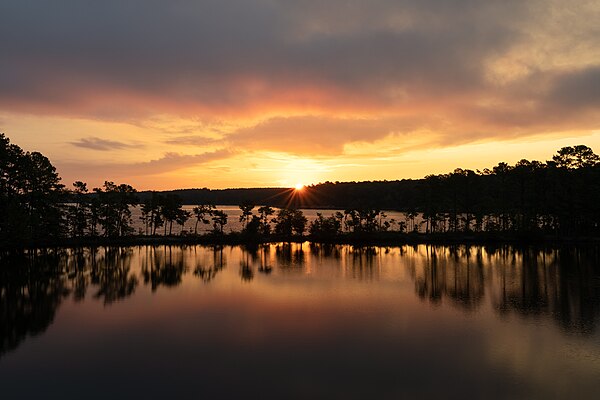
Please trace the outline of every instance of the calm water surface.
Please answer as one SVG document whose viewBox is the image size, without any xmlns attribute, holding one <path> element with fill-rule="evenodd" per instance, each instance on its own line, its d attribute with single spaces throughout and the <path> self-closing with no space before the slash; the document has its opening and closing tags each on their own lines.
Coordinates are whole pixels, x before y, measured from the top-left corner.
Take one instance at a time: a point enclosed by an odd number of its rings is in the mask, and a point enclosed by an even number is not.
<svg viewBox="0 0 600 400">
<path fill-rule="evenodd" d="M 600 391 L 600 253 L 598 248 L 530 249 L 467 247 L 436 247 L 354 248 L 350 246 L 313 246 L 307 244 L 271 244 L 252 249 L 238 247 L 145 247 L 62 250 L 0 260 L 0 398 L 366 398 L 598 398 Z"/>
</svg>

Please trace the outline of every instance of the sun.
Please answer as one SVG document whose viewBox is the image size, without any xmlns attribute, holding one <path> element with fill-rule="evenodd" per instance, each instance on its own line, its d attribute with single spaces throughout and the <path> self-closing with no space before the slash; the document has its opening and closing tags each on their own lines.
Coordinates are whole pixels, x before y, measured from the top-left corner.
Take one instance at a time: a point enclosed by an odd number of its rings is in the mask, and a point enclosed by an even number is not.
<svg viewBox="0 0 600 400">
<path fill-rule="evenodd" d="M 296 191 L 301 191 L 303 190 L 305 186 L 301 183 L 296 183 L 294 187 Z"/>
</svg>

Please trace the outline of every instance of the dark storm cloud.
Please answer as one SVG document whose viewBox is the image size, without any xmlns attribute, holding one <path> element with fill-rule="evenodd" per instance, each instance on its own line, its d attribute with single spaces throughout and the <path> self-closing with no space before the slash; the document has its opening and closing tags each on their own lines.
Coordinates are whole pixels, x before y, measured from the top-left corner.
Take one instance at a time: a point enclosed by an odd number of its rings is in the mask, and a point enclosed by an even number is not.
<svg viewBox="0 0 600 400">
<path fill-rule="evenodd" d="M 153 107 L 161 108 L 160 102 L 214 108 L 226 106 L 246 106 L 272 98 L 280 102 L 279 94 L 307 86 L 322 87 L 353 95 L 362 101 L 383 104 L 391 101 L 387 88 L 398 86 L 416 98 L 431 97 L 434 87 L 437 97 L 458 90 L 470 90 L 481 85 L 481 58 L 511 43 L 517 33 L 511 27 L 496 20 L 516 12 L 512 6 L 492 7 L 469 1 L 446 2 L 398 1 L 357 2 L 335 1 L 331 2 L 217 1 L 181 1 L 169 2 L 147 1 L 55 1 L 50 3 L 22 0 L 4 2 L 0 19 L 0 39 L 3 51 L 3 61 L 0 68 L 0 99 L 4 106 L 41 102 L 62 107 L 68 104 L 83 112 L 94 112 L 82 98 L 92 102 L 95 95 L 111 91 L 120 96 L 155 100 Z M 394 22 L 394 14 L 400 20 L 407 20 L 406 27 Z M 489 15 L 494 8 L 501 15 Z"/>
<path fill-rule="evenodd" d="M 411 132 L 416 119 L 426 128 L 434 118 L 449 120 L 453 130 L 443 131 L 451 143 L 482 135 L 499 136 L 514 128 L 537 132 L 547 128 L 548 119 L 542 114 L 552 111 L 552 117 L 569 114 L 571 127 L 598 128 L 592 109 L 598 105 L 598 65 L 579 67 L 531 66 L 532 75 L 505 85 L 497 85 L 487 76 L 490 61 L 508 54 L 512 48 L 533 41 L 548 12 L 560 16 L 563 3 L 538 1 L 412 0 L 331 1 L 301 0 L 115 1 L 58 0 L 50 2 L 27 0 L 4 0 L 0 6 L 0 109 L 50 113 L 116 120 L 134 120 L 157 114 L 200 117 L 217 115 L 258 117 L 267 112 L 272 118 L 256 126 L 240 129 L 229 140 L 232 144 L 282 149 L 283 135 L 291 131 L 297 144 L 302 137 L 307 141 L 287 150 L 296 152 L 312 140 L 315 150 L 338 153 L 346 142 L 379 139 L 393 132 Z M 345 117 L 349 113 L 368 115 L 382 112 L 395 118 L 383 117 L 377 122 Z M 172 144 L 211 144 L 190 135 L 165 141 Z M 596 48 L 593 32 L 578 33 L 579 43 Z M 284 111 L 290 109 L 307 115 L 289 118 Z M 566 29 L 550 41 L 570 38 Z M 569 15 L 577 15 L 577 5 L 570 5 Z M 324 117 L 307 116 L 316 109 Z M 461 135 L 456 126 L 467 123 Z M 592 12 L 580 18 L 598 18 Z M 405 115 L 411 122 L 407 128 Z"/>
<path fill-rule="evenodd" d="M 549 93 L 548 100 L 554 104 L 569 103 L 575 107 L 594 108 L 597 110 L 600 108 L 600 65 L 560 74 L 555 80 Z"/>
<path fill-rule="evenodd" d="M 576 129 L 581 126 L 598 129 L 600 120 L 600 66 L 591 66 L 562 70 L 538 71 L 503 88 L 497 102 L 491 105 L 467 107 L 461 110 L 465 119 L 470 119 L 488 127 L 490 132 L 501 130 L 503 136 L 507 138 L 518 136 L 525 131 L 536 130 L 540 132 Z M 506 129 L 519 128 L 511 132 Z"/>
</svg>

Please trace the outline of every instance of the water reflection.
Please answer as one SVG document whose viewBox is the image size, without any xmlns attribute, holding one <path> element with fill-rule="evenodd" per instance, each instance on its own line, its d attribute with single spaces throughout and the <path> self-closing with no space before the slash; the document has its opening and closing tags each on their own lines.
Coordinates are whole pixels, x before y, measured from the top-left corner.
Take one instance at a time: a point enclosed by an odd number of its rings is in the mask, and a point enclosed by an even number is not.
<svg viewBox="0 0 600 400">
<path fill-rule="evenodd" d="M 145 248 L 146 253 L 141 262 L 141 272 L 145 286 L 150 284 L 153 293 L 161 286 L 168 287 L 174 287 L 181 284 L 184 275 L 189 269 L 184 258 L 184 253 L 181 248 L 172 246 L 149 246 Z"/>
<path fill-rule="evenodd" d="M 474 310 L 480 305 L 484 297 L 485 290 L 484 279 L 484 267 L 481 248 L 477 248 L 474 258 L 470 247 L 451 247 L 447 248 L 427 247 L 425 256 L 423 258 L 423 264 L 419 269 L 414 266 L 410 269 L 413 275 L 417 295 L 422 299 L 435 303 L 439 303 L 445 298 L 449 299 L 452 303 L 466 310 Z"/>
<path fill-rule="evenodd" d="M 437 304 L 447 300 L 453 305 L 465 311 L 474 311 L 483 304 L 487 296 L 499 316 L 514 314 L 524 317 L 550 316 L 567 332 L 585 334 L 593 332 L 598 322 L 600 299 L 600 260 L 598 249 L 594 247 L 547 249 L 486 248 L 458 246 L 454 247 L 426 247 L 420 264 L 408 266 L 415 283 L 415 292 L 421 299 Z"/>
<path fill-rule="evenodd" d="M 354 247 L 347 250 L 350 256 L 350 265 L 353 278 L 361 280 L 376 280 L 380 279 L 381 263 L 380 257 L 383 249 L 381 248 L 369 246 L 367 247 Z"/>
<path fill-rule="evenodd" d="M 132 270 L 132 248 L 105 248 L 100 251 L 93 250 L 90 256 L 90 281 L 97 289 L 94 297 L 102 300 L 105 305 L 127 298 L 133 294 L 138 284 L 138 279 Z M 79 272 L 80 275 L 85 274 L 85 269 L 80 267 Z M 81 257 L 81 252 L 74 257 Z M 82 291 L 81 295 L 85 295 Z"/>
<path fill-rule="evenodd" d="M 529 250 L 518 253 L 505 249 L 504 258 L 511 260 L 504 267 L 494 269 L 495 279 L 499 282 L 497 290 L 493 297 L 494 306 L 499 314 L 516 313 L 523 315 L 537 315 L 550 314 L 565 331 L 582 334 L 592 333 L 596 327 L 599 314 L 600 294 L 599 276 L 600 258 L 597 248 L 565 248 L 558 250 L 535 251 Z"/>
<path fill-rule="evenodd" d="M 48 251 L 42 254 L 35 253 L 28 256 L 3 257 L 0 261 L 0 358 L 7 352 L 16 348 L 27 336 L 33 336 L 43 333 L 53 321 L 57 309 L 63 300 L 69 296 L 71 289 L 68 276 L 63 273 L 61 264 L 62 256 L 61 252 Z"/>
<path fill-rule="evenodd" d="M 342 246 L 339 245 L 323 243 L 324 244 L 316 243 L 310 243 L 309 247 L 312 256 L 319 258 L 332 258 L 336 260 L 341 260 L 341 250 Z"/>
<path fill-rule="evenodd" d="M 204 283 L 208 283 L 212 281 L 217 275 L 221 271 L 222 271 L 226 264 L 224 253 L 224 246 L 212 246 L 212 261 L 209 266 L 204 263 L 200 261 L 196 261 L 196 266 L 194 270 L 194 275 L 200 278 Z M 196 260 L 199 260 L 198 254 L 199 248 L 194 246 L 194 255 Z"/>
<path fill-rule="evenodd" d="M 302 243 L 283 243 L 275 245 L 275 252 L 278 266 L 283 269 L 300 271 L 304 267 L 305 257 L 304 247 L 308 245 Z"/>
<path fill-rule="evenodd" d="M 414 285 L 413 296 L 435 307 L 449 306 L 469 314 L 476 313 L 489 306 L 498 319 L 514 315 L 524 318 L 544 317 L 554 320 L 566 334 L 588 335 L 595 331 L 600 313 L 600 254 L 597 247 L 542 249 L 502 247 L 467 247 L 407 246 L 396 248 L 284 243 L 244 247 L 203 247 L 147 246 L 127 248 L 93 248 L 37 251 L 30 254 L 0 257 L 0 357 L 19 346 L 27 337 L 41 334 L 52 324 L 58 308 L 69 298 L 74 302 L 99 301 L 105 306 L 127 300 L 143 287 L 154 295 L 162 288 L 173 288 L 193 280 L 212 285 L 221 278 L 231 256 L 238 282 L 253 285 L 264 279 L 300 279 L 304 276 L 312 276 L 331 283 L 350 280 L 360 283 L 393 284 L 406 281 Z"/>
</svg>

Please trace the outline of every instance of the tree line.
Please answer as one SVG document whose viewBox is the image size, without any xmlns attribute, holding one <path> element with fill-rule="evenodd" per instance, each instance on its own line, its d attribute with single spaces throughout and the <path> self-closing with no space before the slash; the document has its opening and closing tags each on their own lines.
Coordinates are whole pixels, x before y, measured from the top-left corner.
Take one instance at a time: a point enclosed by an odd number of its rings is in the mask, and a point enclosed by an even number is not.
<svg viewBox="0 0 600 400">
<path fill-rule="evenodd" d="M 600 232 L 600 158 L 586 145 L 561 148 L 551 159 L 545 162 L 522 160 L 513 165 L 502 162 L 490 169 L 479 170 L 457 169 L 448 174 L 432 175 L 416 180 L 335 183 L 329 182 L 306 187 L 304 191 L 295 193 L 287 189 L 234 189 L 227 191 L 212 191 L 201 188 L 200 193 L 221 193 L 235 194 L 228 200 L 236 200 L 241 211 L 242 235 L 257 237 L 303 236 L 307 231 L 314 238 L 330 238 L 345 234 L 366 235 L 383 231 L 418 232 L 426 234 L 482 232 L 566 236 L 597 236 Z M 174 225 L 183 226 L 191 220 L 194 229 L 181 230 L 189 235 L 199 235 L 199 227 L 210 226 L 212 235 L 224 235 L 229 216 L 223 211 L 216 209 L 214 201 L 198 201 L 191 212 L 182 208 L 193 191 L 138 192 L 130 185 L 106 181 L 103 186 L 89 190 L 86 183 L 77 181 L 70 190 L 65 187 L 51 162 L 39 152 L 27 152 L 11 142 L 4 134 L 0 134 L 0 240 L 4 247 L 69 238 L 94 237 L 122 237 L 134 234 L 149 235 L 172 235 Z M 328 218 L 321 213 L 309 224 L 299 207 L 340 208 Z M 131 209 L 140 206 L 142 230 L 135 233 Z M 384 209 L 404 211 L 404 218 L 400 220 L 387 219 Z"/>
</svg>

